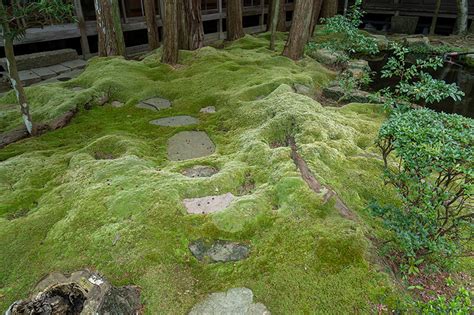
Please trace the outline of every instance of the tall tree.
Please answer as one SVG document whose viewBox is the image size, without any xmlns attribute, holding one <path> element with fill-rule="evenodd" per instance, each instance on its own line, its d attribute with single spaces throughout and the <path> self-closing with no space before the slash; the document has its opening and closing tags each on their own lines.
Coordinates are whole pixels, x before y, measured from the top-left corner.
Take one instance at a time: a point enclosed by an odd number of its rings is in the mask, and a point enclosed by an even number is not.
<svg viewBox="0 0 474 315">
<path fill-rule="evenodd" d="M 3 0 L 0 3 L 0 22 L 4 44 L 5 55 L 7 60 L 7 68 L 11 85 L 15 93 L 20 109 L 24 124 L 28 133 L 32 135 L 36 134 L 36 127 L 32 119 L 30 109 L 24 88 L 20 79 L 14 51 L 14 40 L 20 39 L 25 33 L 28 27 L 52 23 L 64 22 L 71 18 L 73 14 L 73 5 L 60 1 L 54 3 L 50 2 L 41 3 L 38 1 L 21 2 L 13 1 L 7 1 L 5 5 Z"/>
<path fill-rule="evenodd" d="M 275 1 L 279 1 L 279 11 L 278 22 L 276 27 L 276 31 L 283 32 L 287 31 L 286 30 L 286 9 L 285 11 L 286 4 L 286 0 L 270 0 L 268 8 L 268 14 L 267 31 L 271 32 L 271 24 L 274 14 L 273 8 L 275 7 Z"/>
<path fill-rule="evenodd" d="M 244 37 L 245 34 L 243 29 L 242 18 L 242 0 L 227 0 L 227 19 L 226 17 L 227 24 L 227 41 L 232 41 Z"/>
<path fill-rule="evenodd" d="M 312 14 L 310 28 L 310 36 L 308 37 L 312 37 L 314 34 L 316 26 L 319 20 L 321 11 L 322 5 L 323 0 L 314 0 L 312 11 Z"/>
<path fill-rule="evenodd" d="M 468 0 L 456 0 L 457 2 L 457 12 L 458 10 L 457 19 L 457 34 L 464 34 L 467 32 L 468 20 Z"/>
<path fill-rule="evenodd" d="M 150 49 L 152 50 L 156 49 L 160 46 L 158 28 L 156 16 L 156 0 L 144 0 L 144 8 L 146 24 L 147 28 L 148 44 Z"/>
<path fill-rule="evenodd" d="M 441 0 L 436 0 L 435 7 L 435 11 L 433 16 L 429 34 L 432 35 L 434 35 L 436 30 L 437 21 L 439 16 L 439 13 L 441 5 Z"/>
<path fill-rule="evenodd" d="M 323 0 L 321 10 L 321 14 L 320 12 L 321 18 L 328 18 L 337 15 L 338 7 L 338 0 Z"/>
<path fill-rule="evenodd" d="M 308 40 L 310 31 L 309 29 L 310 27 L 312 15 L 313 0 L 296 0 L 292 23 L 289 35 L 285 47 L 283 51 L 283 55 L 292 59 L 295 60 L 301 59 L 304 53 L 304 48 Z"/>
<path fill-rule="evenodd" d="M 97 23 L 98 41 L 98 52 L 99 56 L 118 56 L 120 55 L 125 56 L 126 53 L 125 48 L 125 44 L 122 29 L 118 0 L 95 0 L 96 19 Z"/>
<path fill-rule="evenodd" d="M 177 4 L 178 0 L 165 0 L 164 4 L 165 8 L 163 28 L 164 32 L 162 60 L 162 62 L 173 65 L 177 64 L 179 51 L 178 48 L 178 32 L 177 9 Z"/>
<path fill-rule="evenodd" d="M 277 28 L 277 26 L 279 18 L 280 4 L 280 0 L 273 0 L 271 4 L 272 6 L 272 16 L 268 18 L 271 19 L 269 25 L 270 23 L 270 30 L 271 34 L 270 43 L 270 50 L 275 50 L 275 40 Z"/>
<path fill-rule="evenodd" d="M 179 48 L 181 49 L 194 50 L 202 47 L 204 40 L 204 32 L 202 16 L 201 11 L 201 0 L 180 0 L 178 3 L 178 26 Z"/>
</svg>

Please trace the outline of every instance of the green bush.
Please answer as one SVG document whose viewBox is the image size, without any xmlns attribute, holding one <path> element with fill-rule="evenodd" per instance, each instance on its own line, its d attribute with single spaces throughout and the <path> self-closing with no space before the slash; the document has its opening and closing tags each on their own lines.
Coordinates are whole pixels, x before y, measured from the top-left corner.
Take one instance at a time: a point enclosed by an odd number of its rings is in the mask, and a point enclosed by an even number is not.
<svg viewBox="0 0 474 315">
<path fill-rule="evenodd" d="M 340 35 L 338 36 L 331 36 L 330 39 L 319 44 L 320 47 L 329 49 L 335 51 L 342 51 L 350 55 L 359 53 L 366 54 L 375 54 L 379 52 L 378 46 L 376 40 L 361 33 L 358 28 L 362 22 L 362 18 L 364 14 L 361 9 L 362 0 L 357 0 L 355 4 L 350 8 L 345 16 L 341 15 L 337 15 L 333 17 L 320 19 L 325 25 L 323 33 L 327 35 Z"/>
<path fill-rule="evenodd" d="M 452 299 L 448 301 L 445 296 L 438 296 L 438 298 L 432 301 L 425 303 L 417 303 L 418 314 L 429 315 L 447 314 L 458 315 L 467 315 L 472 314 L 471 301 L 472 295 L 469 291 L 464 288 L 460 288 L 458 292 Z"/>
<path fill-rule="evenodd" d="M 394 241 L 403 252 L 405 260 L 408 264 L 406 269 L 414 268 L 421 262 L 418 258 L 448 258 L 455 252 L 462 249 L 465 242 L 471 239 L 474 232 L 473 218 L 474 166 L 474 120 L 454 114 L 438 113 L 428 109 L 420 109 L 392 115 L 381 127 L 376 144 L 381 149 L 385 166 L 385 181 L 396 188 L 401 198 L 401 207 L 390 206 L 384 207 L 372 205 L 371 209 L 374 214 L 383 218 L 385 226 L 394 232 Z"/>
</svg>

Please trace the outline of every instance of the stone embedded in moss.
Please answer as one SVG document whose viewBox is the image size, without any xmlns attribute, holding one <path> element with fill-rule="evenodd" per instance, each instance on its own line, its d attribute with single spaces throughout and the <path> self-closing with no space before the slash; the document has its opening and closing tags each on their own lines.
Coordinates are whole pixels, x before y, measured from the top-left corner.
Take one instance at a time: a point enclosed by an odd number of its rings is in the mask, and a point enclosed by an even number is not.
<svg viewBox="0 0 474 315">
<path fill-rule="evenodd" d="M 151 124 L 161 126 L 176 127 L 181 126 L 185 126 L 197 124 L 200 123 L 198 119 L 191 116 L 183 115 L 179 116 L 175 116 L 162 118 L 151 121 L 150 122 Z"/>
<path fill-rule="evenodd" d="M 214 114 L 216 111 L 216 110 L 215 106 L 208 106 L 200 109 L 200 113 L 210 114 Z"/>
<path fill-rule="evenodd" d="M 163 109 L 166 109 L 171 107 L 171 102 L 168 100 L 163 98 L 157 97 L 153 98 L 152 98 L 144 100 L 140 102 L 135 106 L 138 108 L 148 109 L 150 110 L 159 111 Z"/>
<path fill-rule="evenodd" d="M 226 193 L 226 194 L 214 196 L 209 196 L 198 198 L 184 199 L 183 202 L 189 214 L 206 214 L 218 212 L 225 210 L 231 203 L 234 199 L 234 195 L 231 193 Z"/>
<path fill-rule="evenodd" d="M 225 262 L 238 261 L 247 258 L 249 254 L 250 250 L 247 245 L 236 242 L 227 241 L 223 240 L 219 240 L 207 242 L 201 239 L 190 243 L 189 248 L 192 253 L 199 261 L 215 263 L 216 262 Z"/>
<path fill-rule="evenodd" d="M 215 168 L 215 167 L 199 165 L 196 165 L 191 167 L 184 170 L 183 170 L 182 174 L 188 177 L 194 178 L 201 177 L 210 177 L 215 174 L 218 173 L 218 169 Z"/>
<path fill-rule="evenodd" d="M 175 135 L 168 140 L 168 158 L 173 161 L 179 161 L 198 158 L 210 155 L 215 152 L 215 145 L 209 137 L 205 132 L 195 131 L 183 131 Z"/>
</svg>

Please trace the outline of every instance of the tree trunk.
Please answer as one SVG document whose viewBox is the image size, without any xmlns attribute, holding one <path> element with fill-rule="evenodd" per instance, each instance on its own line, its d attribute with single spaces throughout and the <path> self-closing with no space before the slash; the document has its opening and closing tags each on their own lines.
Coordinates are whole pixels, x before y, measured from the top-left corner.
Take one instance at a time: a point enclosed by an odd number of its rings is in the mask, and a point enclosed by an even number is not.
<svg viewBox="0 0 474 315">
<path fill-rule="evenodd" d="M 173 65 L 177 64 L 178 60 L 178 32 L 177 9 L 177 0 L 165 0 L 164 7 L 165 5 L 164 23 L 163 28 L 164 32 L 163 47 L 162 62 Z"/>
<path fill-rule="evenodd" d="M 179 48 L 181 49 L 194 50 L 202 47 L 204 40 L 204 33 L 202 17 L 201 10 L 201 0 L 180 0 L 178 3 L 178 28 Z"/>
<path fill-rule="evenodd" d="M 313 0 L 296 0 L 292 23 L 289 35 L 283 53 L 283 55 L 292 59 L 295 60 L 301 59 L 304 53 L 304 49 L 306 44 L 309 37 L 310 30 L 309 29 L 311 23 L 312 13 Z"/>
<path fill-rule="evenodd" d="M 338 1 L 336 0 L 323 0 L 321 10 L 321 14 L 320 12 L 321 18 L 329 18 L 334 16 L 337 15 L 338 5 Z"/>
<path fill-rule="evenodd" d="M 26 95 L 21 81 L 18 73 L 14 51 L 13 39 L 10 33 L 10 29 L 8 23 L 2 23 L 4 43 L 4 49 L 7 62 L 8 71 L 12 87 L 15 92 L 18 103 L 19 103 L 22 116 L 25 126 L 27 130 L 30 135 L 34 135 L 36 133 L 36 129 L 32 121 L 29 105 L 27 101 Z M 3 15 L 6 15 L 5 10 L 2 3 L 0 5 L 0 9 Z M 2 15 L 2 20 L 6 20 L 3 17 Z"/>
<path fill-rule="evenodd" d="M 227 19 L 226 17 L 227 24 L 227 41 L 233 41 L 238 39 L 244 37 L 245 34 L 243 29 L 242 18 L 242 0 L 227 0 Z"/>
<path fill-rule="evenodd" d="M 467 32 L 468 18 L 468 0 L 457 0 L 457 8 L 458 12 L 457 19 L 457 34 L 464 34 Z"/>
<path fill-rule="evenodd" d="M 286 1 L 284 0 L 280 0 L 279 11 L 279 15 L 277 27 L 277 31 L 280 32 L 286 32 L 287 28 L 286 23 Z"/>
<path fill-rule="evenodd" d="M 270 44 L 270 50 L 275 50 L 275 40 L 277 28 L 278 20 L 279 20 L 280 4 L 280 0 L 273 0 L 271 4 L 272 4 L 272 11 L 271 9 L 272 14 L 270 24 L 271 33 Z"/>
<path fill-rule="evenodd" d="M 439 14 L 441 4 L 441 0 L 436 0 L 435 9 L 434 15 L 433 16 L 431 25 L 429 34 L 432 35 L 436 34 L 435 33 L 437 22 L 437 21 Z"/>
<path fill-rule="evenodd" d="M 313 37 L 314 35 L 315 29 L 320 17 L 320 16 L 322 5 L 323 0 L 314 0 L 312 11 L 312 14 L 310 28 L 310 36 L 308 37 Z"/>
<path fill-rule="evenodd" d="M 90 54 L 90 50 L 87 35 L 86 26 L 82 9 L 81 1 L 79 0 L 74 0 L 74 4 L 75 12 L 76 17 L 79 30 L 80 30 L 81 42 L 81 47 L 83 58 L 83 59 L 87 59 L 88 58 Z"/>
<path fill-rule="evenodd" d="M 144 8 L 148 39 L 148 43 L 150 50 L 156 49 L 160 46 L 159 39 L 158 27 L 156 17 L 156 5 L 155 0 L 144 0 Z"/>
<path fill-rule="evenodd" d="M 121 24 L 118 0 L 95 0 L 95 4 L 97 25 L 99 56 L 116 56 L 120 55 L 125 56 L 125 44 Z"/>
</svg>

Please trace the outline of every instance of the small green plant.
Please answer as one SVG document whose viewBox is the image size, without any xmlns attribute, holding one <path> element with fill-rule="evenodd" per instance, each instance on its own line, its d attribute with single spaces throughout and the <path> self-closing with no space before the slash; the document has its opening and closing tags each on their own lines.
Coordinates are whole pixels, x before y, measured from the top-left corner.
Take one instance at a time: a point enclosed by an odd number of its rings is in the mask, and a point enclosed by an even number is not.
<svg viewBox="0 0 474 315">
<path fill-rule="evenodd" d="M 455 296 L 449 300 L 444 296 L 438 296 L 437 299 L 425 303 L 421 302 L 417 302 L 416 308 L 419 314 L 428 315 L 448 314 L 457 315 L 467 315 L 472 314 L 472 294 L 468 290 L 464 288 L 460 288 Z"/>
<path fill-rule="evenodd" d="M 442 80 L 435 79 L 426 71 L 435 70 L 443 66 L 443 60 L 439 57 L 434 57 L 426 59 L 417 59 L 414 64 L 407 63 L 407 55 L 411 50 L 395 42 L 392 46 L 393 55 L 388 60 L 382 71 L 382 78 L 395 78 L 399 82 L 394 86 L 383 89 L 378 93 L 383 97 L 386 108 L 390 110 L 397 107 L 408 107 L 412 104 L 424 105 L 441 101 L 447 98 L 451 98 L 457 102 L 465 95 L 456 84 L 448 84 Z"/>
<path fill-rule="evenodd" d="M 331 36 L 330 39 L 319 44 L 322 48 L 326 48 L 335 51 L 342 51 L 349 55 L 361 53 L 362 54 L 375 54 L 379 52 L 378 45 L 374 38 L 369 37 L 360 32 L 358 28 L 362 22 L 362 18 L 364 13 L 361 9 L 362 0 L 356 0 L 355 4 L 350 8 L 345 16 L 339 15 L 330 18 L 320 19 L 325 25 L 324 34 L 329 35 L 340 35 L 338 36 Z"/>
<path fill-rule="evenodd" d="M 474 234 L 474 200 L 474 120 L 454 114 L 438 113 L 428 109 L 418 109 L 403 113 L 395 112 L 381 127 L 376 144 L 381 149 L 385 168 L 385 182 L 395 187 L 401 199 L 402 205 L 398 207 L 391 205 L 382 207 L 376 204 L 369 205 L 372 212 L 383 219 L 384 224 L 394 235 L 392 240 L 403 255 L 402 270 L 409 274 L 416 274 L 419 270 L 420 258 L 436 261 L 449 262 L 452 255 L 461 250 Z"/>
<path fill-rule="evenodd" d="M 338 102 L 346 100 L 355 90 L 359 90 L 364 88 L 368 86 L 372 82 L 371 73 L 365 71 L 358 77 L 354 76 L 351 71 L 343 71 L 338 77 L 338 84 L 344 94 L 338 101 Z"/>
</svg>

